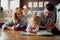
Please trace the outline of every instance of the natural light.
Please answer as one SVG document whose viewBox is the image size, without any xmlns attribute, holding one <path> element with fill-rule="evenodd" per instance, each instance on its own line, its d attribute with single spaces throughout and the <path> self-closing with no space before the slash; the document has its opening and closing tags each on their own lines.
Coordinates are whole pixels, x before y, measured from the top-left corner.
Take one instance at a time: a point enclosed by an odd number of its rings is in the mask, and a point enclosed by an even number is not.
<svg viewBox="0 0 60 40">
<path fill-rule="evenodd" d="M 19 0 L 1 0 L 1 5 L 3 8 L 4 9 L 15 9 L 15 8 L 20 6 L 19 3 L 20 5 Z"/>
</svg>

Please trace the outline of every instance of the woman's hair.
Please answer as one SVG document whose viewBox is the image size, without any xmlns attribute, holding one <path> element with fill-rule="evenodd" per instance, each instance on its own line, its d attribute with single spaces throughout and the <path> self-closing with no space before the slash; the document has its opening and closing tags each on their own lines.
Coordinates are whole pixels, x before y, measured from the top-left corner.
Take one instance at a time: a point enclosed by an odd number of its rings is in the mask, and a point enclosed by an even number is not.
<svg viewBox="0 0 60 40">
<path fill-rule="evenodd" d="M 30 23 L 33 23 L 35 25 L 39 25 L 40 19 L 40 17 L 35 15 L 31 17 Z"/>
<path fill-rule="evenodd" d="M 22 13 L 22 9 L 19 7 L 18 6 L 15 10 L 15 14 L 14 12 L 12 19 L 13 17 L 13 21 L 14 23 L 19 20 L 17 18 L 17 13 Z"/>
</svg>

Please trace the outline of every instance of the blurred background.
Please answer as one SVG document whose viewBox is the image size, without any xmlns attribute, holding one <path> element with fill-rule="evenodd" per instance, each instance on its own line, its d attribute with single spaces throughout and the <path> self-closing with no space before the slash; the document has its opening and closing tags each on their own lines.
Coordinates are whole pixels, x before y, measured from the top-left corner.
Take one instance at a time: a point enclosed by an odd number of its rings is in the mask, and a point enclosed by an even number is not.
<svg viewBox="0 0 60 40">
<path fill-rule="evenodd" d="M 60 0 L 0 0 L 0 24 L 4 23 L 11 18 L 13 14 L 16 7 L 20 7 L 23 8 L 23 5 L 27 5 L 32 13 L 38 12 L 36 13 L 38 13 L 42 12 L 47 3 L 52 3 L 54 6 L 55 4 L 55 6 L 57 9 L 57 20 L 56 24 L 60 26 Z M 59 28 L 60 28 L 60 27 L 59 26 Z"/>
</svg>

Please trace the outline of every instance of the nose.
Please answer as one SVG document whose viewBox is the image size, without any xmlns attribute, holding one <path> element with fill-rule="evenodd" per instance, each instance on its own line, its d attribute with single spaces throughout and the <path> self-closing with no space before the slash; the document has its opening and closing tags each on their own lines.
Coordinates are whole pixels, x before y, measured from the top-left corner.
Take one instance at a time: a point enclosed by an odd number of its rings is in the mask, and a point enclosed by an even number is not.
<svg viewBox="0 0 60 40">
<path fill-rule="evenodd" d="M 46 16 L 48 16 L 48 13 L 46 13 Z"/>
<path fill-rule="evenodd" d="M 19 17 L 22 17 L 24 15 L 19 15 Z"/>
<path fill-rule="evenodd" d="M 47 17 L 49 15 L 47 12 Z"/>
</svg>

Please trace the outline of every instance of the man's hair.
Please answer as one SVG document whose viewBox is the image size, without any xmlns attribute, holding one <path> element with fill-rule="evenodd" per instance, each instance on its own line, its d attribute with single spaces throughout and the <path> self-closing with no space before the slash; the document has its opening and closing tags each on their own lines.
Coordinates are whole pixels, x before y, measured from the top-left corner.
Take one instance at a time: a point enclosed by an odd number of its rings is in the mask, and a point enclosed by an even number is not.
<svg viewBox="0 0 60 40">
<path fill-rule="evenodd" d="M 50 11 L 54 11 L 55 6 L 53 4 L 49 3 L 46 5 L 46 8 Z"/>
</svg>

